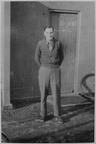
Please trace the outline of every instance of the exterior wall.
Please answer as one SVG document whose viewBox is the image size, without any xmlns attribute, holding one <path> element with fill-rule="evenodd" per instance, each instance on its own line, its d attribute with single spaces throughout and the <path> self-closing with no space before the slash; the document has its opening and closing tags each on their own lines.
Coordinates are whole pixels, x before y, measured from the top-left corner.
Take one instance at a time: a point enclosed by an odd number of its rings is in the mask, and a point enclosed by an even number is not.
<svg viewBox="0 0 96 144">
<path fill-rule="evenodd" d="M 2 100 L 3 105 L 10 105 L 10 89 L 11 91 L 11 99 L 29 98 L 30 97 L 35 96 L 35 97 L 39 95 L 38 79 L 37 74 L 38 76 L 38 68 L 35 63 L 34 61 L 35 47 L 38 41 L 39 40 L 43 38 L 43 34 L 42 31 L 45 25 L 49 24 L 49 16 L 48 7 L 54 9 L 72 10 L 76 10 L 80 11 L 79 16 L 79 26 L 78 47 L 78 58 L 77 83 L 77 89 L 78 93 L 80 90 L 80 86 L 79 84 L 81 79 L 85 74 L 95 70 L 95 3 L 93 2 L 51 2 L 44 2 L 44 1 L 39 3 L 29 2 L 23 2 L 23 5 L 21 1 L 17 7 L 15 2 L 14 1 L 13 12 L 13 18 L 14 22 L 12 26 L 11 33 L 11 46 L 10 45 L 10 2 L 4 2 L 1 7 L 2 7 L 2 24 L 1 22 L 2 30 L 1 44 L 2 46 L 1 52 L 2 64 Z M 24 67 L 26 67 L 25 72 L 22 71 L 22 67 L 23 68 L 24 71 Z M 35 7 L 34 11 L 34 15 L 33 12 L 33 7 Z M 10 61 L 11 63 L 11 72 L 10 69 Z M 29 86 L 29 90 L 25 91 Z M 27 77 L 28 74 L 30 74 L 30 77 Z M 31 68 L 28 66 L 32 64 Z M 26 69 L 28 73 L 27 75 L 26 73 Z M 32 80 L 29 80 L 31 76 Z M 31 87 L 31 93 L 30 91 L 29 93 L 30 89 Z M 11 86 L 10 83 L 10 79 L 11 81 Z M 11 52 L 11 56 L 10 58 L 10 54 Z M 24 62 L 24 58 L 25 56 L 25 60 Z M 23 62 L 23 66 L 22 66 L 22 62 Z M 10 52 L 10 46 L 11 50 Z M 12 6 L 11 9 L 12 11 Z M 12 18 L 11 21 L 12 23 Z M 32 58 L 31 56 L 32 53 Z"/>
<path fill-rule="evenodd" d="M 78 58 L 78 62 L 77 79 L 76 81 L 77 85 L 77 90 L 79 93 L 80 89 L 80 82 L 82 78 L 84 75 L 93 71 L 95 71 L 95 2 L 77 2 L 76 1 L 74 2 L 58 1 L 60 2 L 43 2 L 41 3 L 47 6 L 52 9 L 56 9 L 71 10 L 75 10 L 80 11 L 79 14 L 79 36 L 77 36 L 78 40 Z"/>
</svg>

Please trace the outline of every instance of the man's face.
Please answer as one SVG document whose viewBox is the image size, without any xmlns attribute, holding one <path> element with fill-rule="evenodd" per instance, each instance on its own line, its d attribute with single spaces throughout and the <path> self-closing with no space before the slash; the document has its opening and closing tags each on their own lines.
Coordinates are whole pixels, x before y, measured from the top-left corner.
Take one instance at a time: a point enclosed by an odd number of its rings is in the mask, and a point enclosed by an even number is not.
<svg viewBox="0 0 96 144">
<path fill-rule="evenodd" d="M 44 32 L 45 37 L 47 41 L 51 41 L 53 39 L 54 33 L 53 29 L 51 28 L 46 28 Z"/>
</svg>

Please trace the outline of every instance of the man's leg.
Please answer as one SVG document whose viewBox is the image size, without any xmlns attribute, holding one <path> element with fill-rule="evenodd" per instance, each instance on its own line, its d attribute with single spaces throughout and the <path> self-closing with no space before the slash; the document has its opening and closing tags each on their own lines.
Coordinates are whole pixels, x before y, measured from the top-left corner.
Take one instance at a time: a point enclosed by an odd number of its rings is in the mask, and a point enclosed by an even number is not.
<svg viewBox="0 0 96 144">
<path fill-rule="evenodd" d="M 61 104 L 60 94 L 61 82 L 61 76 L 60 69 L 58 68 L 54 69 L 53 68 L 50 78 L 51 85 L 53 100 L 53 104 L 54 112 L 54 116 L 60 116 Z"/>
<path fill-rule="evenodd" d="M 49 81 L 49 72 L 47 68 L 43 67 L 41 67 L 39 71 L 39 84 L 41 95 L 41 116 L 44 117 L 47 115 L 47 97 L 48 93 Z"/>
</svg>

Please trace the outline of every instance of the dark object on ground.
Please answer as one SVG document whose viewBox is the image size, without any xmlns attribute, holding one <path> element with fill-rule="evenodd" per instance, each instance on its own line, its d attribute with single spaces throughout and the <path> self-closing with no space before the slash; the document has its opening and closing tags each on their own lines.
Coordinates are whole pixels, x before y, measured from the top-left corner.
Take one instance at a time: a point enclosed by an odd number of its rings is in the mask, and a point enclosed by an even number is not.
<svg viewBox="0 0 96 144">
<path fill-rule="evenodd" d="M 4 143 L 10 143 L 10 141 L 7 135 L 3 132 L 1 132 L 1 136 L 2 138 L 1 142 Z"/>
</svg>

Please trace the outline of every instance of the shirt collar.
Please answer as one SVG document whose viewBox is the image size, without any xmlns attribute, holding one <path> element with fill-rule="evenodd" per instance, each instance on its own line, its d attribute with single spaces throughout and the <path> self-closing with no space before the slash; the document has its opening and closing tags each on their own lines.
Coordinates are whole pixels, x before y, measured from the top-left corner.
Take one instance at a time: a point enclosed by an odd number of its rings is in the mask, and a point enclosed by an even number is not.
<svg viewBox="0 0 96 144">
<path fill-rule="evenodd" d="M 49 42 L 52 43 L 54 46 L 54 37 L 51 41 L 48 41 L 45 39 L 47 45 Z"/>
</svg>

